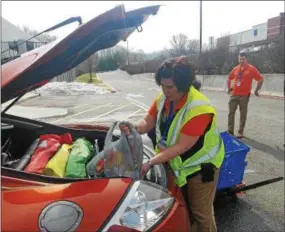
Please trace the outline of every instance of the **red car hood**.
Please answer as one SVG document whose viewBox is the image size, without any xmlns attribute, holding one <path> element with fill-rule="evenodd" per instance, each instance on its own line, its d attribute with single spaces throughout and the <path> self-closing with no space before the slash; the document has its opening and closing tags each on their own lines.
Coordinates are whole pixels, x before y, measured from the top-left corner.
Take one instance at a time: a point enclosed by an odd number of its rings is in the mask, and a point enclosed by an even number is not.
<svg viewBox="0 0 285 232">
<path fill-rule="evenodd" d="M 152 6 L 128 12 L 125 12 L 123 5 L 106 12 L 84 24 L 79 27 L 69 35 L 61 40 L 33 50 L 24 54 L 20 57 L 3 65 L 2 68 L 1 93 L 1 103 L 8 101 L 28 91 L 35 89 L 44 84 L 54 77 L 59 75 L 75 67 L 84 61 L 91 55 L 100 50 L 114 46 L 121 41 L 124 40 L 142 24 L 143 24 L 149 15 L 155 15 L 159 9 L 159 6 Z"/>
<path fill-rule="evenodd" d="M 104 179 L 90 180 L 66 184 L 56 184 L 44 186 L 4 189 L 2 187 L 2 216 L 1 221 L 2 227 L 2 231 L 39 231 L 39 227 L 50 228 L 52 223 L 57 224 L 64 223 L 74 216 L 72 216 L 72 212 L 53 212 L 47 217 L 48 213 L 45 214 L 44 208 L 53 203 L 60 201 L 69 202 L 82 210 L 82 219 L 76 231 L 98 231 L 102 225 L 119 204 L 124 195 L 128 190 L 131 183 L 131 179 L 121 179 Z"/>
</svg>

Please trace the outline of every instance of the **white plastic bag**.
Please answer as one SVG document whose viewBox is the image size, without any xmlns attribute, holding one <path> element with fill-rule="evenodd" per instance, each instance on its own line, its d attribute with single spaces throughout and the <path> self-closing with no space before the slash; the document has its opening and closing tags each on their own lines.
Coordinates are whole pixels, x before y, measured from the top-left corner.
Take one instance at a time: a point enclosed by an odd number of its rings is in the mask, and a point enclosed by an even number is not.
<svg viewBox="0 0 285 232">
<path fill-rule="evenodd" d="M 93 177 L 97 177 L 99 175 L 96 171 L 97 164 L 104 158 L 104 175 L 107 177 L 128 177 L 132 178 L 136 180 L 141 179 L 141 168 L 143 160 L 143 144 L 141 135 L 139 134 L 131 123 L 126 122 L 122 122 L 118 125 L 126 125 L 130 130 L 130 135 L 126 135 L 121 129 L 121 135 L 118 141 L 112 141 L 113 133 L 118 123 L 119 122 L 115 122 L 109 130 L 106 137 L 105 141 L 104 150 L 98 154 L 90 161 L 86 167 L 89 176 Z"/>
</svg>

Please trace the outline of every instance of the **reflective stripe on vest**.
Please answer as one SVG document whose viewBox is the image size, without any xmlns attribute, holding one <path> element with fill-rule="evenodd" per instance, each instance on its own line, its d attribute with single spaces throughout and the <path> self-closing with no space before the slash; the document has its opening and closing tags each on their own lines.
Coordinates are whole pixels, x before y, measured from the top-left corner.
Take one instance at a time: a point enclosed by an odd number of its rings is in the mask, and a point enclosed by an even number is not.
<svg viewBox="0 0 285 232">
<path fill-rule="evenodd" d="M 195 100 L 191 102 L 186 104 L 185 105 L 181 110 L 182 110 L 182 112 L 178 120 L 177 121 L 177 126 L 174 128 L 173 135 L 170 142 L 170 146 L 173 146 L 176 142 L 178 138 L 180 128 L 184 117 L 186 113 L 190 110 L 195 107 L 204 105 L 211 106 L 211 103 L 207 102 L 209 101 L 201 100 Z"/>
<path fill-rule="evenodd" d="M 166 100 L 165 96 L 164 95 L 160 97 L 162 98 L 160 99 L 159 100 L 157 106 L 158 113 L 156 123 L 156 138 L 159 138 L 159 140 L 162 138 L 160 128 L 161 116 L 165 100 Z"/>
<path fill-rule="evenodd" d="M 186 168 L 196 166 L 202 163 L 215 157 L 218 153 L 221 148 L 222 144 L 222 139 L 220 137 L 219 129 L 215 128 L 215 133 L 220 139 L 219 140 L 219 144 L 215 146 L 206 154 L 190 164 L 183 166 L 183 168 Z"/>
<path fill-rule="evenodd" d="M 213 105 L 209 102 L 204 100 L 195 100 L 191 102 L 186 104 L 183 106 L 181 115 L 177 122 L 177 126 L 178 125 L 174 130 L 174 131 L 170 144 L 171 146 L 175 144 L 178 137 L 181 124 L 186 113 L 190 110 L 195 107 L 204 105 L 211 106 Z M 156 136 L 158 139 L 158 141 L 162 138 L 160 128 L 161 117 L 162 111 L 165 101 L 165 96 L 163 95 L 159 101 L 158 104 L 158 114 L 156 124 Z"/>
</svg>

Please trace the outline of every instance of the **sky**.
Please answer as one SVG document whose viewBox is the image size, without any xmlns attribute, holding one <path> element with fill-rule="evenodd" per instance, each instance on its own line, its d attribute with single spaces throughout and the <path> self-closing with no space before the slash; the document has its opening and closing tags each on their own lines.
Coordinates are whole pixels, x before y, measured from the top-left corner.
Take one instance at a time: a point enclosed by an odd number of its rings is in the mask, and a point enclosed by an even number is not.
<svg viewBox="0 0 285 232">
<path fill-rule="evenodd" d="M 200 1 L 2 1 L 2 16 L 15 25 L 20 26 L 24 25 L 36 30 L 41 31 L 46 29 L 70 17 L 81 16 L 84 22 L 88 21 L 102 13 L 124 3 L 126 11 L 151 5 L 163 5 L 156 16 L 151 16 L 143 26 L 143 31 L 134 33 L 129 37 L 128 41 L 130 49 L 135 50 L 141 49 L 147 52 L 154 52 L 169 46 L 169 42 L 172 35 L 180 33 L 186 34 L 191 39 L 199 39 L 200 33 Z M 213 35 L 215 39 L 231 32 L 231 34 L 250 29 L 255 25 L 267 22 L 267 19 L 278 16 L 282 12 L 284 12 L 284 1 L 203 1 L 203 11 L 202 15 L 203 19 L 202 27 L 203 37 L 202 36 L 203 43 L 209 43 L 209 37 Z M 75 29 L 79 25 L 74 23 L 65 27 L 56 30 L 50 33 L 60 38 L 65 36 Z M 126 42 L 122 42 L 121 45 L 126 46 Z"/>
</svg>

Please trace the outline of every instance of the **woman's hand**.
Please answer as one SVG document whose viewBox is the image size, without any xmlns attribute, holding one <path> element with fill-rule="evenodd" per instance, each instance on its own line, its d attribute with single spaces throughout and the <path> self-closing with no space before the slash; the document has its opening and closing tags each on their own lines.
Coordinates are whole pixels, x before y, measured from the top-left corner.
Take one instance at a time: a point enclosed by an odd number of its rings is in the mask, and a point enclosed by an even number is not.
<svg viewBox="0 0 285 232">
<path fill-rule="evenodd" d="M 149 162 L 146 162 L 145 164 L 144 162 L 141 168 L 141 172 L 142 176 L 145 176 L 149 170 L 150 170 L 151 166 Z"/>
<path fill-rule="evenodd" d="M 125 125 L 121 125 L 120 128 L 126 135 L 130 135 L 131 132 L 129 127 Z"/>
<path fill-rule="evenodd" d="M 135 124 L 134 126 L 136 130 L 139 134 L 143 134 L 147 133 L 155 127 L 155 120 L 152 116 L 148 115 L 146 117 Z M 130 133 L 130 128 L 129 128 L 125 125 L 121 125 L 120 128 L 126 135 L 129 135 Z"/>
</svg>

